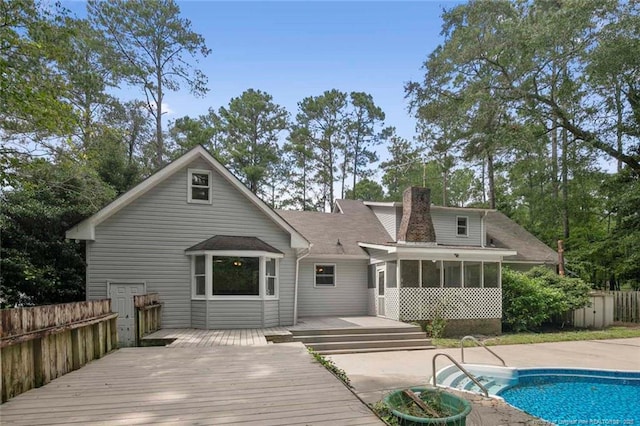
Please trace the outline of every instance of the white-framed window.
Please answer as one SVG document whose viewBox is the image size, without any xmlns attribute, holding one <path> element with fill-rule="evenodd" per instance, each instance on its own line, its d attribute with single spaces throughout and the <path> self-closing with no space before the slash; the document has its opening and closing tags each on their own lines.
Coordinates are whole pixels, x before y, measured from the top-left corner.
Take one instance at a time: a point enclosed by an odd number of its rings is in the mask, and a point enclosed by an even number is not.
<svg viewBox="0 0 640 426">
<path fill-rule="evenodd" d="M 314 264 L 314 273 L 315 277 L 314 284 L 315 287 L 335 287 L 336 283 L 336 264 Z"/>
<path fill-rule="evenodd" d="M 190 169 L 188 171 L 188 203 L 196 203 L 211 204 L 212 196 L 212 172 L 208 170 Z"/>
<path fill-rule="evenodd" d="M 193 298 L 206 298 L 206 257 L 203 255 L 199 255 L 197 256 L 192 256 L 192 267 L 193 275 L 192 279 L 193 285 Z"/>
<path fill-rule="evenodd" d="M 265 258 L 265 297 L 277 297 L 278 293 L 278 264 L 277 259 L 273 258 Z"/>
<path fill-rule="evenodd" d="M 192 276 L 192 298 L 209 300 L 222 299 L 277 299 L 279 288 L 279 260 L 283 255 L 263 252 L 244 252 L 201 251 L 191 254 Z"/>
<path fill-rule="evenodd" d="M 457 231 L 456 235 L 460 237 L 467 237 L 468 235 L 468 217 L 464 216 L 457 216 L 456 219 L 456 227 Z"/>
<path fill-rule="evenodd" d="M 212 256 L 212 296 L 260 296 L 260 258 L 254 257 L 216 256 Z"/>
</svg>

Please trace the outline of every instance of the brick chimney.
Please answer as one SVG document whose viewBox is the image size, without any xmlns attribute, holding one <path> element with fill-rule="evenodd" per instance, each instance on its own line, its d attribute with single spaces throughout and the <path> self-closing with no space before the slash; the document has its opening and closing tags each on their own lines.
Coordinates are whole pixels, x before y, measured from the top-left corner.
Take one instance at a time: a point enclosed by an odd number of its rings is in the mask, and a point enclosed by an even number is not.
<svg viewBox="0 0 640 426">
<path fill-rule="evenodd" d="M 398 243 L 436 243 L 436 236 L 430 213 L 430 189 L 422 187 L 408 187 L 403 194 L 403 214 L 397 237 Z"/>
</svg>

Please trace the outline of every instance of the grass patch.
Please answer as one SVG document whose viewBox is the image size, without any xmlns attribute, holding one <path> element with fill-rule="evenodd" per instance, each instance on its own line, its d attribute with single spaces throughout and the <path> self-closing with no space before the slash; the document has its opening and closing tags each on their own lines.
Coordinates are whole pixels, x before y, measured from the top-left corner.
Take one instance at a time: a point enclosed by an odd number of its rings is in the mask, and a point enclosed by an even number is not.
<svg viewBox="0 0 640 426">
<path fill-rule="evenodd" d="M 370 404 L 371 409 L 376 413 L 376 415 L 388 425 L 391 426 L 399 426 L 401 425 L 397 417 L 395 417 L 387 405 L 383 401 L 379 401 L 374 404 Z"/>
<path fill-rule="evenodd" d="M 322 355 L 316 352 L 312 348 L 308 348 L 308 352 L 314 357 L 314 359 L 350 388 L 352 387 L 350 380 L 347 375 L 345 371 L 335 365 L 335 363 L 331 360 L 326 358 Z"/>
<path fill-rule="evenodd" d="M 541 343 L 554 342 L 592 340 L 614 339 L 640 337 L 640 326 L 633 326 L 629 327 L 621 326 L 616 326 L 603 330 L 581 330 L 559 331 L 547 331 L 539 333 L 520 333 L 508 334 L 480 339 L 487 346 Z M 458 348 L 460 345 L 460 339 L 439 338 L 437 339 L 432 339 L 433 344 L 439 348 Z M 464 347 L 471 347 L 476 346 L 473 342 L 466 341 Z"/>
</svg>

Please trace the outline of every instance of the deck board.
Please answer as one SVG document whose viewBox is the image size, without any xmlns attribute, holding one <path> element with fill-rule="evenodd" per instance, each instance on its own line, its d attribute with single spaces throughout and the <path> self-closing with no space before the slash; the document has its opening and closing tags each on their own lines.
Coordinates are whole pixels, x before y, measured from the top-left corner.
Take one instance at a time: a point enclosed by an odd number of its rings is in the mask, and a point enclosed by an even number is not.
<svg viewBox="0 0 640 426">
<path fill-rule="evenodd" d="M 189 347 L 154 347 L 121 349 L 76 371 L 59 378 L 44 386 L 19 395 L 1 406 L 0 422 L 4 425 L 105 424 L 236 424 L 257 423 L 266 425 L 289 424 L 338 424 L 342 425 L 383 424 L 355 396 L 312 358 L 301 345 L 253 345 L 252 334 L 248 330 L 244 336 L 240 333 L 225 333 L 224 337 L 236 346 L 196 347 L 200 344 L 207 346 L 221 334 L 183 335 L 179 340 Z"/>
</svg>

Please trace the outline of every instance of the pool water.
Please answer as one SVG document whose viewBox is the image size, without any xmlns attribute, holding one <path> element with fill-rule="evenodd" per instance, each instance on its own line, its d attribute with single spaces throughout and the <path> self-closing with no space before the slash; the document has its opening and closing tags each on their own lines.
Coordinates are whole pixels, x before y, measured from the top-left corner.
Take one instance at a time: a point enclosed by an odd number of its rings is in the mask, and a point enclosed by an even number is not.
<svg viewBox="0 0 640 426">
<path fill-rule="evenodd" d="M 640 373 L 608 371 L 556 369 L 523 369 L 519 371 L 518 384 L 500 391 L 499 395 L 512 405 L 535 416 L 559 425 L 640 425 Z"/>
</svg>

